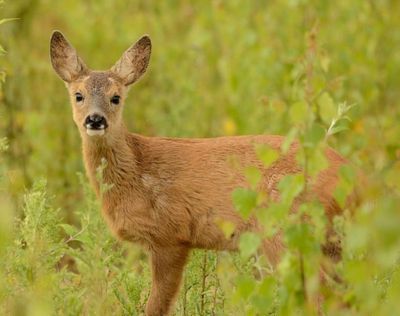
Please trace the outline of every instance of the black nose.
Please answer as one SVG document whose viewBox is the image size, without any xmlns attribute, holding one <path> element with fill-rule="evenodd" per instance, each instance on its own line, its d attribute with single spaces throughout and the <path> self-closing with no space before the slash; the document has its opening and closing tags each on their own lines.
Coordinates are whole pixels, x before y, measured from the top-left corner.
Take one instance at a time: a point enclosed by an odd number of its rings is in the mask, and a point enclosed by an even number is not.
<svg viewBox="0 0 400 316">
<path fill-rule="evenodd" d="M 87 117 L 85 120 L 84 126 L 87 128 L 92 129 L 104 129 L 108 127 L 107 121 L 106 120 L 104 116 L 100 115 L 95 113 L 88 116 Z"/>
</svg>

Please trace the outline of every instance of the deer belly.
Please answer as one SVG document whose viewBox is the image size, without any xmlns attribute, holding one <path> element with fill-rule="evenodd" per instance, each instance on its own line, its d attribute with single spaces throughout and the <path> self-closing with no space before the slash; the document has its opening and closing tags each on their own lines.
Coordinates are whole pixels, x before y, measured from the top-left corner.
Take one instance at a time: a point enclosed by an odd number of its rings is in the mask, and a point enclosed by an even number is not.
<svg viewBox="0 0 400 316">
<path fill-rule="evenodd" d="M 121 240 L 143 244 L 149 246 L 155 246 L 153 245 L 164 246 L 177 245 L 183 240 L 187 240 L 185 231 L 181 225 L 175 225 L 169 220 L 163 216 L 155 217 L 150 214 L 154 214 L 154 210 L 130 211 L 119 211 L 121 210 L 111 213 L 104 210 L 106 221 L 111 230 L 116 237 Z"/>
</svg>

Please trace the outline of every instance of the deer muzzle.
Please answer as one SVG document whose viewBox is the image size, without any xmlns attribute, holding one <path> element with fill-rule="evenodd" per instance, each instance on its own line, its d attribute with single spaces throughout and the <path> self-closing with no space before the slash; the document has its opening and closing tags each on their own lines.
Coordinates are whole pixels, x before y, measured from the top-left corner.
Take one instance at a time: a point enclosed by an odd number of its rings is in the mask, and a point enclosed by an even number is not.
<svg viewBox="0 0 400 316">
<path fill-rule="evenodd" d="M 84 127 L 86 128 L 86 131 L 89 136 L 100 136 L 104 134 L 106 129 L 108 125 L 106 118 L 99 114 L 95 113 L 87 116 L 84 123 Z"/>
</svg>

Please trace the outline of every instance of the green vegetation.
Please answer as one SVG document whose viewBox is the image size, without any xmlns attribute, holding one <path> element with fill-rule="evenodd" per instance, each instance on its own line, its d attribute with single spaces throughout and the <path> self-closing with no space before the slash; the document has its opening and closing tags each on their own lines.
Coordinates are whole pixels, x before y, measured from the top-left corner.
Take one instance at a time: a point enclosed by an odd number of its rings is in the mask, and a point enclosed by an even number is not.
<svg viewBox="0 0 400 316">
<path fill-rule="evenodd" d="M 400 123 L 400 53 L 399 18 L 400 2 L 387 0 L 371 1 L 356 0 L 190 1 L 62 0 L 11 0 L 1 5 L 1 18 L 16 17 L 13 21 L 0 20 L 1 63 L 0 82 L 0 315 L 142 315 L 149 291 L 150 274 L 145 253 L 139 247 L 119 243 L 110 236 L 99 212 L 99 206 L 83 176 L 80 139 L 72 120 L 68 97 L 62 83 L 52 71 L 48 55 L 49 36 L 54 28 L 65 33 L 91 68 L 108 68 L 131 43 L 146 32 L 153 39 L 153 53 L 148 73 L 131 91 L 125 111 L 125 119 L 130 129 L 142 134 L 187 137 L 204 137 L 239 134 L 280 134 L 289 136 L 283 152 L 294 138 L 300 139 L 302 146 L 298 159 L 305 169 L 303 174 L 284 178 L 280 183 L 281 199 L 266 210 L 261 206 L 268 197 L 257 191 L 259 172 L 250 166 L 245 170 L 250 187 L 236 189 L 232 197 L 237 209 L 244 217 L 257 216 L 265 228 L 259 234 L 247 233 L 241 237 L 239 254 L 193 251 L 176 307 L 176 315 L 315 315 L 318 311 L 317 297 L 322 297 L 320 309 L 325 315 L 390 315 L 399 309 L 400 285 Z M 343 240 L 343 259 L 335 265 L 325 261 L 319 246 L 324 241 L 327 224 L 320 205 L 312 200 L 292 215 L 288 211 L 293 198 L 308 186 L 303 179 L 312 178 L 327 165 L 323 153 L 328 144 L 352 162 L 352 167 L 341 169 L 342 180 L 335 192 L 336 199 L 346 210 L 343 216 L 334 218 L 334 227 Z M 266 259 L 256 251 L 262 237 L 275 235 L 279 226 L 288 249 L 274 273 Z M 256 150 L 266 166 L 272 164 L 279 153 L 261 146 Z M 349 207 L 346 199 L 357 185 L 363 198 L 356 207 Z M 319 281 L 321 263 L 330 271 L 325 284 Z M 222 228 L 229 234 L 230 223 L 222 223 Z M 330 278 L 338 275 L 344 282 L 338 283 Z"/>
</svg>

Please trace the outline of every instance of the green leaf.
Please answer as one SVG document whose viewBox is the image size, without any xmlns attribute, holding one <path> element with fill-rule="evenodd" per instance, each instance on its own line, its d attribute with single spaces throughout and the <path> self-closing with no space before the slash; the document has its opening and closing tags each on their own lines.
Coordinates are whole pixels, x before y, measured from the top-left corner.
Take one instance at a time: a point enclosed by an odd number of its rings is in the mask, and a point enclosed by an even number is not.
<svg viewBox="0 0 400 316">
<path fill-rule="evenodd" d="M 318 99 L 317 104 L 318 102 L 319 108 L 319 112 L 324 122 L 329 123 L 335 117 L 337 110 L 334 102 L 331 96 L 326 92 L 324 92 Z"/>
<path fill-rule="evenodd" d="M 316 148 L 316 149 L 312 151 L 309 155 L 308 159 L 309 167 L 308 171 L 309 175 L 313 176 L 318 174 L 320 172 L 325 169 L 329 166 L 324 150 L 321 148 Z"/>
<path fill-rule="evenodd" d="M 337 186 L 333 194 L 333 195 L 335 199 L 339 204 L 341 207 L 345 207 L 346 203 L 348 197 L 351 192 L 352 188 L 347 182 L 341 182 L 338 187 Z"/>
<path fill-rule="evenodd" d="M 253 188 L 257 187 L 258 184 L 261 179 L 261 173 L 259 169 L 257 167 L 253 166 L 250 166 L 245 169 L 245 175 L 247 180 L 251 185 Z"/>
<path fill-rule="evenodd" d="M 285 240 L 289 248 L 296 249 L 305 254 L 308 254 L 312 252 L 318 251 L 318 244 L 315 239 L 315 237 L 312 231 L 311 225 L 307 223 L 303 223 L 299 222 L 301 223 L 296 223 L 288 227 L 285 232 Z"/>
<path fill-rule="evenodd" d="M 251 190 L 243 188 L 238 188 L 233 191 L 232 196 L 233 202 L 236 209 L 242 216 L 244 219 L 248 219 L 250 215 L 252 210 L 257 206 L 257 192 L 255 192 Z"/>
<path fill-rule="evenodd" d="M 80 234 L 79 236 L 75 237 L 75 240 L 82 242 L 84 244 L 89 245 L 93 244 L 93 239 L 87 234 Z"/>
<path fill-rule="evenodd" d="M 298 212 L 310 218 L 310 224 L 313 225 L 313 230 L 312 234 L 314 239 L 321 243 L 325 241 L 326 237 L 326 231 L 327 219 L 323 205 L 316 201 L 310 203 L 302 204 L 299 209 Z"/>
<path fill-rule="evenodd" d="M 259 247 L 261 243 L 261 239 L 257 234 L 250 232 L 244 232 L 240 237 L 239 246 L 239 250 L 242 257 L 246 259 L 248 258 L 256 252 Z"/>
<path fill-rule="evenodd" d="M 276 278 L 270 276 L 266 276 L 262 281 L 256 293 L 252 299 L 252 304 L 257 308 L 258 312 L 262 315 L 272 315 L 271 311 L 274 305 L 274 301 L 276 298 L 276 293 L 275 293 L 277 285 L 276 282 Z"/>
<path fill-rule="evenodd" d="M 59 224 L 60 228 L 61 226 L 65 232 L 70 236 L 72 236 L 76 234 L 78 230 L 76 227 L 68 224 Z"/>
<path fill-rule="evenodd" d="M 304 184 L 304 179 L 303 175 L 299 174 L 295 174 L 297 175 L 288 175 L 282 178 L 278 185 L 278 187 L 280 191 L 280 199 L 282 204 L 288 206 L 290 206 L 294 198 L 303 190 Z"/>
<path fill-rule="evenodd" d="M 271 204 L 271 211 L 270 213 L 277 222 L 278 220 L 278 222 L 286 219 L 286 215 L 287 216 L 290 209 L 290 206 L 285 203 L 273 203 L 275 204 Z"/>
<path fill-rule="evenodd" d="M 291 106 L 289 110 L 289 115 L 290 119 L 293 124 L 298 124 L 303 122 L 307 120 L 308 114 L 309 109 L 307 103 L 304 101 L 300 101 L 291 105 Z"/>
<path fill-rule="evenodd" d="M 229 221 L 225 220 L 218 220 L 217 218 L 216 223 L 220 229 L 221 229 L 224 234 L 225 238 L 227 238 L 227 239 L 231 237 L 236 227 L 235 224 Z"/>
<path fill-rule="evenodd" d="M 279 156 L 279 155 L 278 151 L 264 144 L 257 144 L 256 147 L 256 152 L 257 156 L 263 163 L 265 167 L 269 167 Z"/>
<path fill-rule="evenodd" d="M 339 176 L 339 181 L 335 190 L 333 194 L 334 197 L 338 202 L 341 207 L 345 207 L 347 200 L 349 196 L 352 192 L 354 188 L 354 186 L 356 174 L 352 167 L 349 165 L 342 165 L 339 170 L 340 178 Z"/>
<path fill-rule="evenodd" d="M 255 288 L 256 284 L 255 280 L 248 276 L 244 275 L 238 277 L 236 282 L 237 286 L 237 293 L 239 297 L 239 298 L 247 300 L 253 292 Z"/>
<path fill-rule="evenodd" d="M 331 129 L 329 134 L 332 135 L 336 134 L 343 131 L 348 130 L 348 127 L 344 125 L 338 125 L 340 126 L 335 126 Z"/>
<path fill-rule="evenodd" d="M 294 141 L 296 138 L 298 133 L 298 129 L 296 127 L 292 127 L 289 132 L 286 136 L 281 146 L 282 153 L 287 153 L 291 145 Z"/>
<path fill-rule="evenodd" d="M 320 124 L 314 123 L 309 130 L 307 130 L 303 137 L 303 145 L 306 147 L 314 148 L 324 139 L 325 135 L 325 129 Z"/>
</svg>

